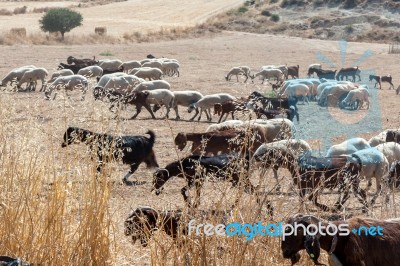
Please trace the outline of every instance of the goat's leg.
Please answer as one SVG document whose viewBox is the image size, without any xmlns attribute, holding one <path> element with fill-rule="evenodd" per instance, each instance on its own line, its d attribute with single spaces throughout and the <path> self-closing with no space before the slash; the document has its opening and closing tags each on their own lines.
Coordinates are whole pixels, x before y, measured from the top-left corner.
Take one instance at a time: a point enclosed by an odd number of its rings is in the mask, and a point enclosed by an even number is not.
<svg viewBox="0 0 400 266">
<path fill-rule="evenodd" d="M 146 104 L 142 105 L 144 106 L 146 110 L 150 113 L 153 119 L 156 119 L 156 117 L 155 117 L 153 112 L 150 106 L 151 105 Z"/>
<path fill-rule="evenodd" d="M 220 117 L 218 121 L 218 123 L 221 123 L 221 121 L 224 115 L 224 113 L 221 113 Z"/>
<path fill-rule="evenodd" d="M 124 184 L 128 184 L 128 178 L 138 169 L 139 165 L 140 164 L 135 163 L 133 164 L 131 164 L 130 169 L 130 171 L 124 176 L 122 180 Z"/>
<path fill-rule="evenodd" d="M 136 105 L 136 114 L 135 114 L 129 119 L 135 119 L 141 111 L 141 107 L 143 106 L 140 105 Z"/>
<path fill-rule="evenodd" d="M 311 202 L 312 201 L 315 205 L 316 206 L 324 211 L 329 211 L 329 207 L 328 207 L 325 205 L 318 202 L 319 191 L 318 189 L 316 190 L 311 193 L 310 194 L 308 198 Z"/>
<path fill-rule="evenodd" d="M 394 86 L 392 82 L 390 80 L 389 82 L 390 86 L 389 90 L 391 90 L 393 88 L 394 90 Z"/>
</svg>

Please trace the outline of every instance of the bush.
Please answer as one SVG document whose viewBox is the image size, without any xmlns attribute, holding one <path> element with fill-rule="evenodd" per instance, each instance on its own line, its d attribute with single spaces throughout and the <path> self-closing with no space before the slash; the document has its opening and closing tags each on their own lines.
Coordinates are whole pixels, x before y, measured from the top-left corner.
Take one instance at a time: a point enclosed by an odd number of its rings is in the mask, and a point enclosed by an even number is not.
<svg viewBox="0 0 400 266">
<path fill-rule="evenodd" d="M 261 13 L 261 15 L 266 16 L 271 16 L 271 12 L 268 10 L 263 10 Z"/>
<path fill-rule="evenodd" d="M 350 24 L 351 25 L 347 25 L 345 28 L 345 32 L 348 34 L 350 34 L 354 32 L 354 27 Z"/>
<path fill-rule="evenodd" d="M 3 8 L 4 9 L 0 9 L 0 15 L 9 16 L 11 16 L 13 13 L 12 12 L 8 10 Z"/>
<path fill-rule="evenodd" d="M 270 3 L 273 4 L 278 2 L 280 0 L 270 0 Z"/>
<path fill-rule="evenodd" d="M 270 18 L 272 21 L 277 22 L 280 20 L 280 16 L 277 14 L 272 14 Z"/>
<path fill-rule="evenodd" d="M 238 11 L 240 13 L 244 13 L 248 11 L 248 8 L 244 6 L 243 6 L 239 8 Z"/>
<path fill-rule="evenodd" d="M 25 14 L 27 11 L 27 6 L 22 6 L 24 7 L 15 8 L 13 12 L 13 13 L 17 15 L 18 14 Z"/>
<path fill-rule="evenodd" d="M 81 26 L 83 18 L 81 14 L 72 10 L 65 8 L 55 8 L 57 9 L 52 9 L 47 12 L 39 21 L 42 31 L 47 32 L 61 32 L 61 39 L 64 40 L 64 34 L 69 31 L 78 26 Z"/>
</svg>

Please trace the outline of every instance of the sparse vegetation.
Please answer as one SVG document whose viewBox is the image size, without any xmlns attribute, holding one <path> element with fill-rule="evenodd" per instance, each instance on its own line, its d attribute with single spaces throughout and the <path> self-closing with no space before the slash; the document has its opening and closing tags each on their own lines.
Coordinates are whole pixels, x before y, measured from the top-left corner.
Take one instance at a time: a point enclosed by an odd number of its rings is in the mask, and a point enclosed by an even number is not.
<svg viewBox="0 0 400 266">
<path fill-rule="evenodd" d="M 238 11 L 240 13 L 244 13 L 248 11 L 248 8 L 244 6 L 243 6 L 239 8 Z"/>
<path fill-rule="evenodd" d="M 345 32 L 348 34 L 350 34 L 354 32 L 354 28 L 353 25 L 349 24 L 351 25 L 347 25 L 345 28 Z"/>
<path fill-rule="evenodd" d="M 265 16 L 269 17 L 267 16 L 271 16 L 271 12 L 268 10 L 266 9 L 262 11 L 261 14 L 261 15 Z"/>
<path fill-rule="evenodd" d="M 106 52 L 102 52 L 98 55 L 103 56 L 113 56 L 113 53 L 109 51 L 104 51 Z"/>
<path fill-rule="evenodd" d="M 280 20 L 280 16 L 277 14 L 272 14 L 270 17 L 271 21 L 278 22 Z"/>
</svg>

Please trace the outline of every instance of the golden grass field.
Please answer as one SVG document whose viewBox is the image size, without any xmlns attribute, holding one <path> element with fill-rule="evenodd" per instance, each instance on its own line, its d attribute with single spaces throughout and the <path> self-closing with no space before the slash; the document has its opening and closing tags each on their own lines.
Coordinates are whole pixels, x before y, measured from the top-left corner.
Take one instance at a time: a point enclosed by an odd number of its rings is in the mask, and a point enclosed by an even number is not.
<svg viewBox="0 0 400 266">
<path fill-rule="evenodd" d="M 4 178 L 0 186 L 0 218 L 6 222 L 0 225 L 0 231 L 4 239 L 0 244 L 0 254 L 19 256 L 29 261 L 45 265 L 185 265 L 185 254 L 191 254 L 191 265 L 290 265 L 290 261 L 282 258 L 278 238 L 257 238 L 248 242 L 238 238 L 227 238 L 193 239 L 186 247 L 178 248 L 163 234 L 158 234 L 146 249 L 137 243 L 133 246 L 123 232 L 123 222 L 132 208 L 145 205 L 161 210 L 184 208 L 184 203 L 179 190 L 185 185 L 181 179 L 174 179 L 166 184 L 163 193 L 159 196 L 150 193 L 152 176 L 152 171 L 142 166 L 129 180 L 145 183 L 137 186 L 127 186 L 121 183 L 121 178 L 128 170 L 128 166 L 116 163 L 109 164 L 98 183 L 94 177 L 95 165 L 90 159 L 86 146 L 82 144 L 61 148 L 62 136 L 67 126 L 76 126 L 103 133 L 140 135 L 152 128 L 156 134 L 155 152 L 160 167 L 189 153 L 181 152 L 174 147 L 173 138 L 179 132 L 202 132 L 211 123 L 187 121 L 190 116 L 184 108 L 180 108 L 181 121 L 169 120 L 152 120 L 144 109 L 136 120 L 113 119 L 114 115 L 109 112 L 107 103 L 95 102 L 90 89 L 86 101 L 80 101 L 80 93 L 73 93 L 70 100 L 60 93 L 56 100 L 47 102 L 41 92 L 28 93 L 3 91 L 0 95 L 0 105 L 1 173 Z M 224 92 L 240 97 L 249 95 L 254 90 L 269 92 L 272 88 L 256 79 L 255 84 L 232 81 L 228 82 L 223 78 L 232 66 L 247 65 L 255 72 L 263 65 L 272 64 L 300 65 L 300 76 L 305 76 L 307 65 L 317 62 L 315 55 L 319 51 L 340 66 L 339 42 L 304 39 L 280 36 L 225 32 L 217 36 L 150 43 L 122 45 L 34 46 L 29 45 L 1 46 L 0 76 L 4 76 L 13 68 L 30 64 L 48 69 L 51 73 L 70 55 L 77 57 L 116 58 L 125 61 L 144 58 L 148 54 L 178 59 L 181 65 L 179 78 L 166 78 L 174 90 L 196 89 L 204 94 Z M 369 48 L 374 54 L 360 65 L 361 69 L 374 68 L 378 74 L 392 73 L 396 89 L 399 84 L 399 55 L 387 55 L 388 46 L 383 44 L 357 43 L 348 43 L 346 65 L 350 65 Z M 223 183 L 208 183 L 202 191 L 201 209 L 224 208 L 230 205 L 237 190 Z M 400 128 L 399 96 L 385 84 L 379 94 L 383 128 Z M 273 221 L 281 221 L 298 212 L 300 204 L 297 195 L 288 194 L 290 178 L 285 178 L 283 194 L 271 194 L 268 198 L 274 205 L 276 214 Z M 254 198 L 244 195 L 235 217 L 244 221 L 268 220 L 264 212 L 257 218 Z M 398 200 L 387 208 L 379 201 L 368 215 L 378 218 L 394 217 L 398 211 Z M 252 177 L 253 184 L 260 183 L 267 192 L 274 186 L 271 170 L 261 181 L 256 170 Z M 362 214 L 358 205 L 352 196 L 342 216 Z M 196 23 L 191 18 L 201 19 L 200 14 L 210 14 L 201 9 L 197 15 L 187 13 L 184 24 Z M 196 1 L 195 10 L 211 5 L 217 1 Z M 131 106 L 120 114 L 124 118 L 129 118 L 134 110 Z M 164 25 L 178 23 L 170 16 L 165 16 Z M 112 22 L 109 29 L 114 27 L 121 32 L 125 31 L 121 24 Z M 312 265 L 303 251 L 302 265 Z M 327 112 L 326 108 L 317 107 L 315 102 L 311 102 L 317 112 Z M 280 176 L 289 177 L 289 172 L 280 169 Z M 362 136 L 368 138 L 380 132 L 369 132 Z M 312 108 L 299 105 L 300 119 L 305 108 Z M 353 117 L 345 114 L 343 126 Z M 106 21 L 91 21 L 92 27 Z M 297 128 L 307 128 L 300 120 Z M 126 2 L 114 4 L 121 9 Z M 172 6 L 180 1 L 166 1 Z M 106 57 L 99 55 L 105 52 L 112 55 Z M 318 149 L 318 143 L 313 141 L 313 148 Z M 166 5 L 156 5 L 161 11 Z M 330 199 L 329 195 L 324 197 L 324 202 Z M 123 16 L 131 17 L 128 11 Z M 310 210 L 316 208 L 309 203 Z M 216 10 L 214 6 L 206 10 Z"/>
</svg>

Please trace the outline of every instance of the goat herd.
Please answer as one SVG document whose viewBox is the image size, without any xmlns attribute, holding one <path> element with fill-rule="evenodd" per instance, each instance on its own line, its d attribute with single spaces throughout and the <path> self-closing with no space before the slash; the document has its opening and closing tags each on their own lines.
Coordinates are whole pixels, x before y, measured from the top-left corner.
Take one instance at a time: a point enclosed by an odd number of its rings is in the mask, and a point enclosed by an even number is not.
<svg viewBox="0 0 400 266">
<path fill-rule="evenodd" d="M 96 133 L 83 128 L 69 127 L 64 134 L 62 148 L 77 142 L 85 143 L 97 156 L 97 171 L 101 173 L 103 164 L 113 160 L 121 160 L 131 168 L 123 178 L 124 184 L 129 184 L 128 179 L 143 162 L 149 167 L 158 168 L 153 175 L 153 191 L 159 196 L 165 184 L 174 176 L 184 178 L 187 184 L 180 191 L 190 210 L 199 207 L 201 189 L 207 176 L 219 180 L 231 181 L 232 185 L 257 198 L 257 203 L 266 202 L 268 214 L 273 215 L 273 204 L 269 201 L 260 201 L 260 196 L 269 197 L 268 193 L 261 191 L 250 182 L 251 171 L 258 168 L 263 177 L 267 168 L 272 168 L 276 182 L 276 189 L 280 190 L 280 181 L 277 172 L 280 167 L 288 169 L 301 200 L 306 197 L 319 209 L 329 212 L 341 211 L 352 193 L 362 205 L 362 212 L 367 213 L 373 206 L 378 196 L 384 191 L 384 203 L 389 203 L 388 192 L 400 184 L 400 129 L 388 129 L 368 141 L 361 138 L 349 139 L 330 148 L 324 158 L 311 156 L 311 146 L 304 140 L 294 139 L 295 127 L 292 119 L 299 121 L 298 100 L 308 101 L 314 99 L 321 105 L 352 109 L 360 109 L 366 104 L 369 109 L 369 86 L 355 83 L 356 77 L 361 81 L 360 71 L 358 67 L 342 69 L 338 72 L 321 69 L 319 64 L 310 65 L 307 78 L 299 79 L 299 66 L 265 66 L 252 76 L 249 66 L 233 67 L 225 78 L 228 82 L 233 75 L 246 77 L 245 81 L 259 77 L 269 80 L 278 80 L 272 86 L 278 97 L 266 97 L 258 92 L 253 92 L 246 98 L 237 98 L 225 93 L 220 93 L 203 96 L 199 91 L 171 91 L 171 86 L 161 76 L 179 76 L 179 63 L 176 59 L 158 58 L 149 55 L 147 59 L 136 61 L 78 59 L 71 56 L 67 58 L 67 64 L 60 63 L 58 71 L 46 82 L 47 69 L 27 66 L 14 69 L 2 79 L 1 86 L 16 85 L 16 90 L 35 90 L 39 79 L 42 83 L 41 89 L 48 100 L 54 91 L 54 100 L 58 91 L 82 90 L 84 99 L 89 86 L 88 78 L 97 77 L 97 83 L 94 87 L 93 94 L 96 100 L 109 101 L 111 112 L 130 104 L 137 107 L 132 119 L 136 118 L 143 106 L 155 118 L 154 114 L 161 106 L 165 106 L 167 119 L 171 108 L 176 112 L 176 119 L 180 119 L 178 106 L 185 106 L 189 112 L 196 111 L 191 120 L 200 119 L 204 110 L 208 121 L 212 120 L 211 108 L 219 117 L 218 124 L 210 125 L 206 131 L 194 133 L 180 132 L 175 137 L 175 145 L 182 151 L 190 141 L 192 155 L 170 163 L 163 168 L 159 167 L 153 147 L 157 137 L 151 129 L 146 133 L 150 136 L 114 136 Z M 344 265 L 395 265 L 400 257 L 398 250 L 400 246 L 400 235 L 400 221 L 394 220 L 387 221 L 364 218 L 352 218 L 346 221 L 335 221 L 336 225 L 347 223 L 352 229 L 362 226 L 379 225 L 392 234 L 376 238 L 351 234 L 347 236 L 316 235 L 310 236 L 302 234 L 288 237 L 282 243 L 283 256 L 296 263 L 300 257 L 298 251 L 304 248 L 317 264 L 321 247 Z M 175 239 L 178 235 L 178 225 L 182 226 L 180 230 L 185 234 L 187 226 L 180 223 L 182 212 L 160 212 L 148 207 L 139 207 L 133 211 L 125 221 L 125 234 L 135 240 L 140 239 L 142 245 L 146 246 L 156 228 L 163 229 Z M 339 197 L 333 206 L 327 206 L 317 201 L 325 188 L 338 190 Z M 317 224 L 325 222 L 311 215 L 294 215 L 287 223 Z M 231 113 L 232 120 L 238 112 L 256 115 L 256 119 L 244 121 L 238 120 L 221 121 Z M 369 75 L 370 81 L 375 80 L 381 89 L 381 82 L 388 82 L 394 89 L 391 76 L 379 76 Z M 370 200 L 366 191 L 371 187 L 373 177 L 376 182 L 376 192 Z M 193 201 L 189 195 L 189 189 L 195 187 L 196 193 Z M 368 182 L 367 190 L 359 184 L 365 178 Z M 234 208 L 241 198 L 236 197 Z M 310 78 L 315 73 L 319 78 Z"/>
</svg>

